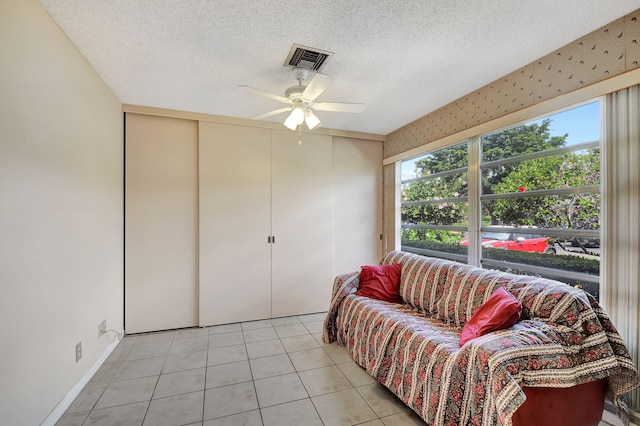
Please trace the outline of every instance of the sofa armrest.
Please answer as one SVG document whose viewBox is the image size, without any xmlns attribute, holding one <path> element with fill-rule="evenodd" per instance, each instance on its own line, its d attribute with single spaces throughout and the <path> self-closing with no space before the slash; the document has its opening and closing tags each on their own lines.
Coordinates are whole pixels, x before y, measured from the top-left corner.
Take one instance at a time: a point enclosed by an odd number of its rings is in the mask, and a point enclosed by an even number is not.
<svg viewBox="0 0 640 426">
<path fill-rule="evenodd" d="M 323 334 L 323 341 L 326 343 L 331 343 L 335 341 L 337 332 L 336 324 L 336 320 L 338 312 L 338 308 L 343 300 L 347 295 L 355 293 L 359 287 L 360 271 L 356 272 L 352 272 L 340 275 L 335 278 L 330 306 L 325 320 Z"/>
</svg>

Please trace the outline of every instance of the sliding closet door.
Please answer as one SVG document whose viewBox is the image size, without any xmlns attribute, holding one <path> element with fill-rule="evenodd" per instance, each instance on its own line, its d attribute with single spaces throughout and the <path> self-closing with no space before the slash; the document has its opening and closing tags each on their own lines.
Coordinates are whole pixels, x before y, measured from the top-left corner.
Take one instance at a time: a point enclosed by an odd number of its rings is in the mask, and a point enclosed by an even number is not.
<svg viewBox="0 0 640 426">
<path fill-rule="evenodd" d="M 197 325 L 197 277 L 196 273 L 197 257 L 197 121 L 131 114 L 126 115 L 125 199 L 125 327 L 127 333 L 134 333 L 193 326 Z"/>
<path fill-rule="evenodd" d="M 333 275 L 359 270 L 362 265 L 377 264 L 382 256 L 382 241 L 380 237 L 382 233 L 382 142 L 340 137 L 333 137 L 333 185 L 334 199 L 333 218 L 334 222 L 333 231 Z"/>
<path fill-rule="evenodd" d="M 199 158 L 199 183 L 200 205 L 199 210 L 200 232 L 200 325 L 203 326 L 267 318 L 271 317 L 271 245 L 267 242 L 271 232 L 271 130 L 251 127 L 201 122 L 200 127 Z"/>
<path fill-rule="evenodd" d="M 332 137 L 326 135 L 302 134 L 302 147 L 298 143 L 298 134 L 293 132 L 273 130 L 272 151 L 272 186 L 273 234 L 276 239 L 272 249 L 273 266 L 272 277 L 273 317 L 324 311 L 328 309 L 332 285 Z"/>
</svg>

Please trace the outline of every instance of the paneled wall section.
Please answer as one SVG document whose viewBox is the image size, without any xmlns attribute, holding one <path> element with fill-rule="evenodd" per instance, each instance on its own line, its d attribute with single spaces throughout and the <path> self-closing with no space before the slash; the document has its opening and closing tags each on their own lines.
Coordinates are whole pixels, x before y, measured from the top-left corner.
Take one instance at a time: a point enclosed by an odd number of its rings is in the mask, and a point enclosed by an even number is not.
<svg viewBox="0 0 640 426">
<path fill-rule="evenodd" d="M 486 86 L 479 89 L 389 134 L 384 145 L 384 159 L 443 138 L 541 102 L 640 67 L 640 10 L 637 11 L 615 21 Z"/>
</svg>

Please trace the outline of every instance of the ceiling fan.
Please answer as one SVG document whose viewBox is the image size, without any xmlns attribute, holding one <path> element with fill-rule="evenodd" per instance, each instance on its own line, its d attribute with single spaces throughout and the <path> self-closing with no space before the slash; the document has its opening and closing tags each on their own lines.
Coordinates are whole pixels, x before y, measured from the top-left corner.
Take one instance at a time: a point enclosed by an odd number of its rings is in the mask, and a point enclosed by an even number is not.
<svg viewBox="0 0 640 426">
<path fill-rule="evenodd" d="M 278 109 L 253 117 L 253 119 L 262 119 L 286 112 L 291 112 L 284 122 L 284 125 L 290 129 L 295 131 L 300 124 L 305 123 L 310 130 L 315 128 L 320 125 L 320 121 L 313 111 L 326 111 L 358 113 L 364 111 L 364 104 L 356 103 L 316 102 L 317 97 L 325 91 L 332 80 L 330 76 L 320 73 L 316 73 L 306 86 L 302 82 L 308 77 L 309 71 L 304 68 L 294 68 L 293 72 L 294 78 L 298 81 L 298 85 L 290 86 L 285 92 L 285 96 L 281 96 L 244 85 L 240 86 L 256 94 L 266 97 L 288 104 L 288 106 Z"/>
</svg>

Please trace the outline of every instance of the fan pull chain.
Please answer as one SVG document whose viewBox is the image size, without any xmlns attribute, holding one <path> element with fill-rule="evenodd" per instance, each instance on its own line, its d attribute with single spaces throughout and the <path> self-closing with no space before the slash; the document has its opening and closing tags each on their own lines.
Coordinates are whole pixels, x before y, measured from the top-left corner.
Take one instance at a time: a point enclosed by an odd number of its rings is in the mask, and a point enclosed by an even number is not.
<svg viewBox="0 0 640 426">
<path fill-rule="evenodd" d="M 299 125 L 298 127 L 299 133 L 299 138 L 298 143 L 301 147 L 302 145 L 301 135 L 302 131 L 302 125 Z"/>
</svg>

